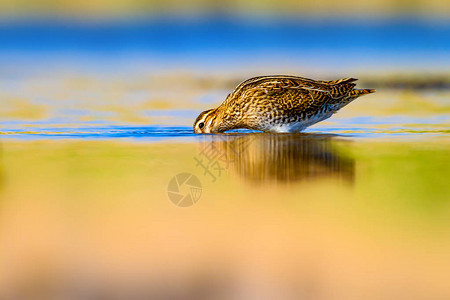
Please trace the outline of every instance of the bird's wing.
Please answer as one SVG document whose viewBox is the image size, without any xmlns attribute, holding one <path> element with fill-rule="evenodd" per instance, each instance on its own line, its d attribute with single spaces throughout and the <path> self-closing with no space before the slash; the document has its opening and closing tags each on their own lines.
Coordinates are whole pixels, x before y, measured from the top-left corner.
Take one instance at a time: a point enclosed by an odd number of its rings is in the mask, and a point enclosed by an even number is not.
<svg viewBox="0 0 450 300">
<path fill-rule="evenodd" d="M 262 91 L 269 95 L 273 93 L 284 92 L 292 90 L 302 90 L 307 92 L 316 94 L 317 98 L 321 94 L 326 94 L 330 97 L 336 100 L 345 96 L 354 88 L 356 79 L 352 78 L 348 78 L 330 81 L 318 81 L 306 78 L 295 76 L 275 75 L 273 76 L 265 76 L 257 77 L 244 81 L 237 87 L 233 93 L 233 98 L 239 98 L 242 96 L 246 97 L 249 94 Z"/>
<path fill-rule="evenodd" d="M 298 107 L 304 109 L 316 109 L 325 104 L 338 102 L 347 96 L 353 89 L 356 84 L 352 82 L 357 79 L 350 78 L 328 81 L 317 81 L 301 77 L 277 75 L 279 76 L 270 76 L 258 77 L 245 81 L 235 89 L 233 98 L 238 99 L 243 99 L 240 101 L 251 101 L 250 98 L 269 98 L 285 104 L 286 103 L 291 107 Z"/>
<path fill-rule="evenodd" d="M 326 92 L 331 90 L 331 85 L 325 82 L 317 81 L 301 77 L 293 76 L 276 75 L 274 76 L 263 76 L 250 79 L 240 84 L 236 89 L 236 91 L 242 90 L 263 89 L 270 91 L 276 91 L 290 89 L 302 89 L 315 90 L 319 91 Z"/>
</svg>

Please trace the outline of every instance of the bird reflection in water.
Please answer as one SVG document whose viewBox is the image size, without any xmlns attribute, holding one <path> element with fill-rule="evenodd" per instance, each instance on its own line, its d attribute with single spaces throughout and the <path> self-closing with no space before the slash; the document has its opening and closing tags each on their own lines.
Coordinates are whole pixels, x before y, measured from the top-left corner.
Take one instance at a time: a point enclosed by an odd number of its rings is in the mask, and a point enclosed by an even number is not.
<svg viewBox="0 0 450 300">
<path fill-rule="evenodd" d="M 337 140 L 335 136 L 316 134 L 274 134 L 256 133 L 242 135 L 228 134 L 204 136 L 200 146 L 200 152 L 195 159 L 198 167 L 202 167 L 205 176 L 209 176 L 214 181 L 227 170 L 233 170 L 242 177 L 255 183 L 276 182 L 293 182 L 313 180 L 319 178 L 333 178 L 352 182 L 354 177 L 354 161 L 351 156 L 343 154 L 340 144 L 345 143 Z"/>
</svg>

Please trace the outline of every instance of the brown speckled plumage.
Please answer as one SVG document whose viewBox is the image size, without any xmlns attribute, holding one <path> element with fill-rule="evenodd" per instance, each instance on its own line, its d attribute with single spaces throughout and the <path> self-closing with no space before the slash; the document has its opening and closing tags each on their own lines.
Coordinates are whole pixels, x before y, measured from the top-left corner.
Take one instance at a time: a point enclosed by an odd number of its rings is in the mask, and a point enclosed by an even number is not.
<svg viewBox="0 0 450 300">
<path fill-rule="evenodd" d="M 194 122 L 194 132 L 199 133 L 217 133 L 240 128 L 244 128 L 264 131 L 279 132 L 297 132 L 320 121 L 328 118 L 334 113 L 361 95 L 373 93 L 373 89 L 355 89 L 354 77 L 329 81 L 320 81 L 294 76 L 275 75 L 255 77 L 247 80 L 238 85 L 234 90 L 219 107 L 202 112 Z"/>
</svg>

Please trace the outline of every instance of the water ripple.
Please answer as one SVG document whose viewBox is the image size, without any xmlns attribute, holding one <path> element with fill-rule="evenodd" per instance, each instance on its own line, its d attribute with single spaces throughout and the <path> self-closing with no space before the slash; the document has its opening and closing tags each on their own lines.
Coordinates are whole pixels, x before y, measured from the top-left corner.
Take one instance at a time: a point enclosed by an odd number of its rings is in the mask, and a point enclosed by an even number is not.
<svg viewBox="0 0 450 300">
<path fill-rule="evenodd" d="M 193 141 L 197 135 L 193 131 L 191 126 L 142 126 L 138 127 L 124 126 L 101 126 L 103 127 L 58 128 L 60 127 L 44 128 L 40 128 L 0 129 L 0 138 L 11 138 L 35 140 L 36 139 L 130 139 L 148 141 L 157 141 L 174 139 L 178 141 Z M 301 134 L 326 134 L 335 135 L 346 138 L 385 138 L 402 136 L 407 137 L 440 136 L 448 136 L 450 129 L 441 127 L 433 128 L 426 126 L 416 126 L 412 127 L 395 125 L 383 128 L 366 124 L 349 126 L 342 126 L 344 124 L 339 124 L 340 126 L 326 125 L 317 126 L 309 128 Z M 233 135 L 240 134 L 255 133 L 255 131 L 245 130 L 235 130 L 226 134 Z"/>
</svg>

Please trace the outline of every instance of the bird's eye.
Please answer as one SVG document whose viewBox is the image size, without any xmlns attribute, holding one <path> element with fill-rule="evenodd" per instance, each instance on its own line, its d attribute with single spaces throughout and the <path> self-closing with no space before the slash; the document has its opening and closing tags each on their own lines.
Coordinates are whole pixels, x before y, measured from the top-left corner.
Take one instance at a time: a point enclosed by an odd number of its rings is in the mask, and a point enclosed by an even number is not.
<svg viewBox="0 0 450 300">
<path fill-rule="evenodd" d="M 200 129 L 204 127 L 204 123 L 202 122 L 200 123 L 198 124 L 200 125 L 198 125 Z"/>
</svg>

